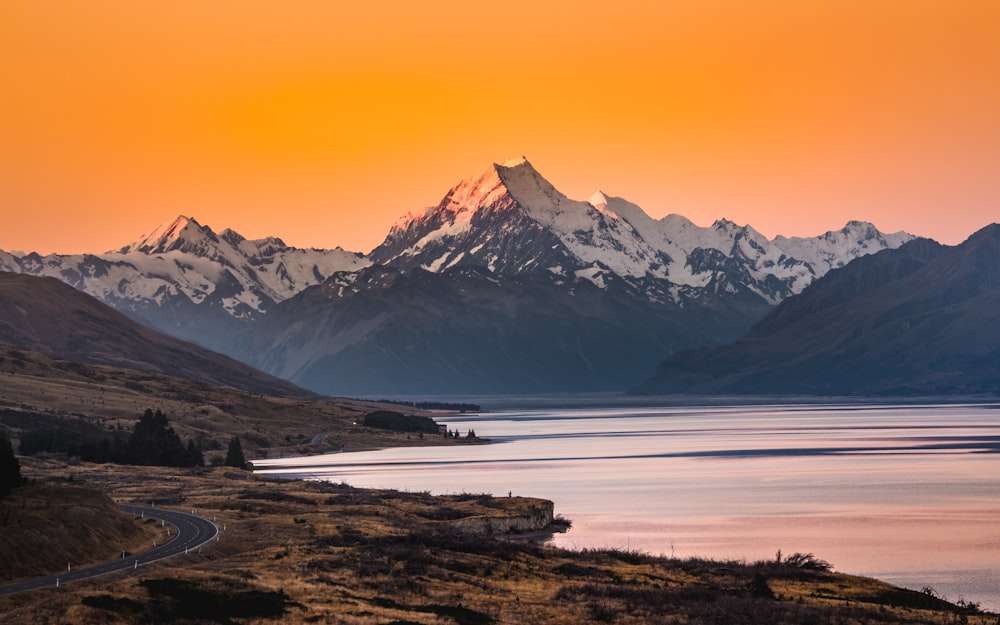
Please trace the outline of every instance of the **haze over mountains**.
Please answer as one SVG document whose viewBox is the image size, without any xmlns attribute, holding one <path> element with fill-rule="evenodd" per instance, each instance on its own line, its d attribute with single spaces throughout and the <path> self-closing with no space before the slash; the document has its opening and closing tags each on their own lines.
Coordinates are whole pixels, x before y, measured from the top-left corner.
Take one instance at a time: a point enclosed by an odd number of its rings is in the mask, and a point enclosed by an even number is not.
<svg viewBox="0 0 1000 625">
<path fill-rule="evenodd" d="M 319 284 L 335 272 L 360 268 L 370 264 L 361 255 L 340 250 L 304 250 L 290 247 L 273 237 L 252 241 L 227 228 L 218 234 L 191 218 L 180 216 L 173 221 L 157 227 L 120 249 L 98 254 L 40 256 L 33 253 L 16 256 L 0 250 L 0 270 L 57 278 L 91 295 L 142 323 L 172 335 L 222 351 L 226 338 L 279 303 L 310 286 Z"/>
<path fill-rule="evenodd" d="M 0 272 L 0 344 L 38 352 L 57 358 L 80 363 L 110 366 L 163 373 L 215 385 L 271 395 L 306 397 L 309 393 L 284 380 L 273 377 L 226 356 L 185 342 L 145 327 L 94 299 L 54 279 Z"/>
<path fill-rule="evenodd" d="M 338 250 L 297 250 L 272 237 L 252 242 L 228 229 L 219 234 L 183 216 L 110 253 L 72 256 L 0 253 L 0 270 L 56 277 L 156 329 L 204 345 L 312 389 L 329 394 L 533 392 L 623 390 L 648 377 L 658 363 L 677 350 L 722 344 L 739 338 L 774 307 L 831 270 L 862 256 L 901 245 L 913 237 L 904 233 L 885 235 L 866 222 L 854 222 L 819 237 L 767 239 L 752 229 L 724 220 L 700 228 L 678 214 L 655 220 L 626 200 L 597 193 L 587 201 L 572 201 L 552 186 L 524 158 L 494 165 L 453 187 L 436 207 L 400 218 L 383 243 L 367 256 Z"/>
<path fill-rule="evenodd" d="M 736 342 L 719 348 L 679 352 L 661 364 L 656 376 L 638 388 L 638 393 L 868 395 L 971 395 L 1000 394 L 1000 225 L 994 224 L 977 232 L 959 246 L 947 247 L 926 239 L 913 240 L 899 248 L 862 258 L 816 282 L 798 296 L 785 301 Z"/>
</svg>

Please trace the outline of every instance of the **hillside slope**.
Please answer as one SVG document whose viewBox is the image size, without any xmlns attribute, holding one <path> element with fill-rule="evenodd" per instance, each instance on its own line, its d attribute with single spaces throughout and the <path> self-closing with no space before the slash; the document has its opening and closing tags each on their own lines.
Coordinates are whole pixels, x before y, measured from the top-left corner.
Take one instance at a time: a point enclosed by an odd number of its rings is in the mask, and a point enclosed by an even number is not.
<svg viewBox="0 0 1000 625">
<path fill-rule="evenodd" d="M 925 395 L 1000 394 L 1000 224 L 984 227 L 959 246 L 945 247 L 923 239 L 857 261 L 818 280 L 799 295 L 785 301 L 739 341 L 722 347 L 677 353 L 660 366 L 655 376 L 637 389 L 637 393 L 746 394 Z"/>
<path fill-rule="evenodd" d="M 68 563 L 79 566 L 120 557 L 123 550 L 131 552 L 147 549 L 149 545 L 141 522 L 123 513 L 110 497 L 97 490 L 62 484 L 43 484 L 19 487 L 11 496 L 0 501 L 0 577 L 1 582 L 27 577 L 42 576 L 65 570 Z"/>
<path fill-rule="evenodd" d="M 391 394 L 616 391 L 627 388 L 675 349 L 735 338 L 768 310 L 760 299 L 699 303 L 683 307 L 645 299 L 638 288 L 615 276 L 609 276 L 603 289 L 586 280 L 569 281 L 549 273 L 504 277 L 482 268 L 458 266 L 436 274 L 418 268 L 408 272 L 372 267 L 357 274 L 343 274 L 282 304 L 255 328 L 254 339 L 236 354 L 254 365 L 326 394 Z"/>
<path fill-rule="evenodd" d="M 228 357 L 164 335 L 139 324 L 95 299 L 55 279 L 0 272 L 0 343 L 36 351 L 62 359 L 84 363 L 108 365 L 164 373 L 216 385 L 281 396 L 309 396 L 308 392 L 287 381 L 281 380 Z"/>
</svg>

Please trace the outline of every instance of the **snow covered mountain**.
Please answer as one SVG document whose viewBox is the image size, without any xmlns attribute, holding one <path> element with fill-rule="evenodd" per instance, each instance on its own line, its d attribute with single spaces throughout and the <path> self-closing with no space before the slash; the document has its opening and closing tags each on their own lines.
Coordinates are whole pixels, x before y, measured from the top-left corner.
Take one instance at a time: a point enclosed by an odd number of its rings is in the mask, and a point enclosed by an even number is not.
<svg viewBox="0 0 1000 625">
<path fill-rule="evenodd" d="M 569 200 L 522 158 L 496 164 L 451 188 L 438 205 L 403 217 L 369 256 L 374 265 L 360 271 L 340 273 L 275 307 L 253 330 L 237 355 L 262 369 L 327 393 L 434 393 L 561 392 L 621 390 L 646 375 L 665 355 L 680 349 L 718 345 L 745 332 L 777 304 L 835 266 L 870 252 L 902 244 L 910 235 L 883 235 L 866 223 L 851 222 L 842 230 L 811 239 L 767 239 L 751 228 L 722 220 L 705 229 L 676 214 L 655 221 L 636 205 L 598 192 L 587 201 Z"/>
<path fill-rule="evenodd" d="M 172 276 L 177 284 L 186 283 L 184 262 L 199 259 L 210 261 L 219 267 L 206 269 L 204 276 L 217 283 L 220 270 L 230 272 L 241 284 L 243 291 L 238 294 L 220 298 L 225 308 L 237 317 L 264 311 L 269 303 L 282 301 L 308 287 L 322 282 L 335 272 L 356 270 L 370 264 L 362 254 L 347 252 L 339 248 L 328 250 L 291 248 L 276 236 L 250 241 L 228 227 L 217 235 L 209 228 L 190 218 L 180 216 L 172 222 L 162 225 L 143 235 L 135 242 L 105 256 L 114 255 L 135 257 L 140 254 L 162 261 L 169 261 L 182 270 Z M 191 291 L 195 298 L 203 297 Z M 206 295 L 212 292 L 210 285 Z"/>
<path fill-rule="evenodd" d="M 927 239 L 917 239 L 902 246 L 865 257 L 828 273 L 801 293 L 784 301 L 738 341 L 715 348 L 679 352 L 663 362 L 652 377 L 634 391 L 641 394 L 745 395 L 750 394 L 788 395 L 921 396 L 950 395 L 995 397 L 1000 390 L 1000 326 L 996 323 L 1000 304 L 1000 225 L 991 223 L 957 246 L 944 246 Z"/>
<path fill-rule="evenodd" d="M 370 264 L 363 255 L 347 252 L 339 248 L 331 250 L 301 249 L 290 247 L 275 237 L 249 241 L 229 228 L 218 234 L 191 218 L 180 216 L 171 222 L 158 226 L 132 243 L 117 250 L 99 254 L 41 256 L 37 254 L 15 255 L 0 251 L 0 269 L 33 275 L 55 277 L 146 324 L 175 336 L 223 351 L 233 328 L 256 319 L 276 304 L 313 285 L 319 284 L 336 272 L 357 270 Z"/>
<path fill-rule="evenodd" d="M 557 190 L 524 159 L 492 165 L 477 177 L 464 181 L 452 189 L 439 204 L 421 216 L 407 215 L 392 228 L 386 241 L 370 255 L 375 262 L 404 269 L 418 266 L 433 272 L 460 264 L 486 267 L 493 272 L 508 276 L 531 271 L 547 270 L 559 275 L 581 272 L 611 271 L 619 275 L 639 277 L 651 271 L 659 277 L 665 277 L 664 266 L 670 259 L 646 243 L 629 223 L 614 214 L 588 203 L 571 200 Z"/>
<path fill-rule="evenodd" d="M 337 394 L 507 392 L 622 390 L 632 386 L 675 350 L 718 345 L 739 337 L 777 305 L 832 269 L 865 255 L 901 245 L 913 237 L 904 233 L 886 235 L 860 221 L 817 237 L 768 239 L 750 227 L 723 220 L 702 228 L 678 214 L 654 219 L 633 203 L 598 192 L 585 201 L 568 199 L 522 158 L 495 164 L 452 188 L 436 207 L 403 216 L 369 257 L 340 250 L 292 249 L 276 238 L 249 240 L 228 229 L 218 233 L 186 216 L 162 225 L 117 250 L 97 255 L 0 254 L 0 269 L 58 278 L 154 328 L 222 352 L 317 391 Z"/>
<path fill-rule="evenodd" d="M 683 216 L 673 214 L 656 221 L 635 204 L 598 192 L 587 201 L 573 201 L 557 190 L 523 158 L 496 164 L 451 189 L 441 202 L 420 215 L 407 214 L 394 225 L 384 243 L 370 254 L 374 262 L 405 270 L 419 268 L 434 272 L 461 265 L 481 266 L 506 277 L 541 270 L 572 279 L 583 278 L 602 288 L 610 273 L 630 281 L 642 279 L 660 284 L 649 294 L 667 292 L 675 303 L 707 293 L 753 294 L 772 305 L 801 290 L 818 277 L 856 257 L 901 245 L 913 237 L 903 232 L 885 236 L 870 224 L 850 221 L 842 230 L 811 238 L 766 238 L 752 228 L 721 219 L 709 227 L 698 227 Z"/>
</svg>

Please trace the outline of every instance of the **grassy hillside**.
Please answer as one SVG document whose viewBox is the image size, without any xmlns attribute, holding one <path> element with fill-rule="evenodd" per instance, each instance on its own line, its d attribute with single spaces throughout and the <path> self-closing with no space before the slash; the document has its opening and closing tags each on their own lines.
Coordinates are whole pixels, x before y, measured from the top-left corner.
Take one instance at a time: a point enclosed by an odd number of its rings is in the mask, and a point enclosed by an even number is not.
<svg viewBox="0 0 1000 625">
<path fill-rule="evenodd" d="M 42 484 L 18 487 L 9 497 L 0 500 L 0 582 L 24 577 L 41 576 L 67 569 L 67 564 L 81 564 L 112 559 L 120 556 L 123 551 L 130 552 L 148 549 L 152 537 L 158 538 L 162 532 L 155 523 L 143 523 L 122 512 L 111 499 L 99 491 L 67 484 Z"/>
<path fill-rule="evenodd" d="M 471 518 L 529 515 L 548 503 L 536 499 L 461 495 L 434 497 L 421 493 L 356 489 L 342 484 L 256 481 L 246 472 L 217 470 L 198 473 L 154 468 L 140 475 L 124 468 L 25 461 L 25 473 L 38 479 L 67 478 L 126 499 L 155 499 L 183 509 L 195 508 L 225 526 L 221 541 L 200 553 L 167 561 L 129 576 L 92 581 L 0 599 L 0 612 L 7 623 L 69 622 L 78 623 L 302 623 L 482 625 L 505 623 L 614 623 L 623 625 L 657 623 L 788 623 L 996 624 L 998 615 L 981 614 L 972 606 L 955 606 L 927 593 L 903 590 L 878 581 L 830 572 L 816 558 L 800 557 L 757 563 L 680 560 L 614 550 L 575 552 L 548 548 L 514 536 L 487 537 L 462 530 Z"/>
<path fill-rule="evenodd" d="M 276 378 L 226 356 L 158 332 L 136 322 L 92 297 L 56 279 L 0 271 L 0 342 L 76 362 L 106 365 L 163 373 L 256 392 L 293 397 L 308 397 L 313 395 L 287 381 Z"/>
<path fill-rule="evenodd" d="M 232 435 L 239 436 L 248 458 L 326 452 L 346 448 L 424 444 L 462 444 L 466 439 L 447 439 L 430 436 L 418 441 L 416 436 L 360 426 L 361 419 L 365 413 L 382 408 L 400 409 L 396 406 L 342 399 L 275 397 L 195 382 L 159 373 L 69 362 L 0 344 L 0 427 L 7 427 L 16 444 L 20 431 L 48 426 L 72 427 L 79 431 L 130 430 L 146 408 L 162 409 L 181 438 L 199 441 L 207 459 L 223 454 Z"/>
</svg>

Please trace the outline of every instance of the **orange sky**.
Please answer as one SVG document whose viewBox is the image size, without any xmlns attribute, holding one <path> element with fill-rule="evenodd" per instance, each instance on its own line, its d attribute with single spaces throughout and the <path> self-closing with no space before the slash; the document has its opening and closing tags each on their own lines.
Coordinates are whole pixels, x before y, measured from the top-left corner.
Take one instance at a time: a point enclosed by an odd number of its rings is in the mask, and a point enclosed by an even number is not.
<svg viewBox="0 0 1000 625">
<path fill-rule="evenodd" d="M 704 226 L 723 216 L 767 234 L 814 235 L 856 218 L 955 244 L 988 222 L 1000 220 L 1000 1 L 826 0 L 648 2 L 375 0 L 358 4 L 333 0 L 85 0 L 0 0 L 0 249 L 70 253 L 113 249 L 182 213 L 220 230 L 229 226 L 251 238 L 277 234 L 293 245 L 371 250 L 401 213 L 437 203 L 452 184 L 510 156 L 526 155 L 553 184 L 573 198 L 584 199 L 597 189 L 635 201 L 656 218 L 675 211 Z"/>
</svg>

